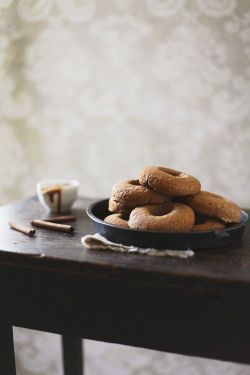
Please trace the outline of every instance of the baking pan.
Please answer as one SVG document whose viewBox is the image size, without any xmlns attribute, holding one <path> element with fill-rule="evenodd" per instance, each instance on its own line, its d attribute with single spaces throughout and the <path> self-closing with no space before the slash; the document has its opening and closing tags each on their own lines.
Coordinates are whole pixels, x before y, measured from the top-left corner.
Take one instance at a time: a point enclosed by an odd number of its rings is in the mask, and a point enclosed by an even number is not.
<svg viewBox="0 0 250 375">
<path fill-rule="evenodd" d="M 220 247 L 225 247 L 240 242 L 243 234 L 248 217 L 246 212 L 242 210 L 242 219 L 240 224 L 231 225 L 224 229 L 216 230 L 212 230 L 201 232 L 173 232 L 141 231 L 117 226 L 104 222 L 105 217 L 111 213 L 108 210 L 108 199 L 95 202 L 87 208 L 87 213 L 88 215 L 94 223 L 97 232 L 109 240 L 113 242 L 121 244 L 146 248 L 167 249 L 177 249 L 181 250 L 192 249 L 206 249 Z"/>
</svg>

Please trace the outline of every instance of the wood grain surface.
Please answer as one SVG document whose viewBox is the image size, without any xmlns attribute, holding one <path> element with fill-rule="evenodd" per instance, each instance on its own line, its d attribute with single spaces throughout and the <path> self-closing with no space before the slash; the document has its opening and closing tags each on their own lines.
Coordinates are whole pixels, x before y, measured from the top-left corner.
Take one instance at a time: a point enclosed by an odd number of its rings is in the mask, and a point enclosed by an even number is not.
<svg viewBox="0 0 250 375">
<path fill-rule="evenodd" d="M 250 289 L 250 231 L 248 223 L 241 243 L 234 247 L 198 251 L 193 258 L 187 259 L 164 258 L 84 249 L 80 242 L 82 235 L 95 232 L 93 225 L 86 215 L 85 210 L 92 200 L 80 198 L 71 213 L 77 217 L 75 233 L 71 234 L 53 232 L 39 228 L 34 238 L 30 238 L 9 228 L 8 224 L 10 220 L 26 225 L 30 220 L 47 217 L 35 197 L 0 208 L 0 289 L 1 301 L 0 318 L 3 323 L 79 337 L 142 347 L 171 352 L 250 363 L 249 325 L 250 307 L 249 297 Z"/>
<path fill-rule="evenodd" d="M 175 283 L 187 285 L 188 280 L 196 279 L 208 286 L 231 283 L 237 283 L 250 284 L 250 227 L 248 223 L 241 243 L 236 246 L 217 249 L 212 249 L 196 252 L 192 259 L 161 258 L 144 256 L 133 254 L 120 254 L 104 251 L 95 251 L 84 249 L 80 241 L 83 235 L 96 232 L 84 209 L 94 200 L 80 198 L 75 205 L 72 214 L 77 217 L 77 222 L 70 223 L 77 228 L 74 234 L 58 233 L 42 229 L 38 230 L 34 238 L 29 238 L 9 228 L 8 221 L 12 220 L 25 225 L 29 223 L 32 219 L 48 217 L 35 197 L 0 208 L 0 260 L 9 261 L 15 264 L 32 265 L 39 267 L 51 268 L 55 267 L 66 272 L 81 273 L 88 273 L 97 272 L 98 277 L 102 275 L 106 277 L 131 280 L 136 279 L 149 282 L 166 282 L 174 279 Z"/>
</svg>

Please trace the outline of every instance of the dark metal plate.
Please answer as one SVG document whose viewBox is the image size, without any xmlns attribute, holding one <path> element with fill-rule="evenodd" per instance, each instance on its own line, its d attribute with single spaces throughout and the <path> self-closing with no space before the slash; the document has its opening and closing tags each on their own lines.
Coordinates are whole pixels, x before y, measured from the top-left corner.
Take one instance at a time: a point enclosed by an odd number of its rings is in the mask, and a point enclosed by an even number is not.
<svg viewBox="0 0 250 375">
<path fill-rule="evenodd" d="M 142 231 L 131 229 L 121 227 L 104 222 L 105 217 L 111 213 L 108 210 L 108 199 L 92 203 L 87 209 L 87 213 L 95 225 L 97 232 L 112 242 L 146 248 L 167 249 L 165 248 L 182 250 L 191 249 L 205 249 L 228 246 L 234 243 L 239 243 L 243 234 L 248 217 L 246 212 L 242 210 L 242 218 L 241 223 L 229 226 L 225 229 L 219 230 L 211 230 L 203 232 L 175 232 L 177 233 L 149 231 Z"/>
</svg>

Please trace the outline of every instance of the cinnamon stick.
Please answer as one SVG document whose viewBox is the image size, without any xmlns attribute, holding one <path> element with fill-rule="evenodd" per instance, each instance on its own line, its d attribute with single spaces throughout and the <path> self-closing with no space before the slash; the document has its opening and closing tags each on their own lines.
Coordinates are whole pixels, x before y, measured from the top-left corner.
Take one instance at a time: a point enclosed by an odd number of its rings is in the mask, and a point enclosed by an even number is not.
<svg viewBox="0 0 250 375">
<path fill-rule="evenodd" d="M 59 216 L 51 217 L 43 219 L 40 219 L 43 221 L 55 223 L 59 223 L 68 222 L 76 221 L 76 216 L 70 215 L 67 215 L 63 216 Z"/>
<path fill-rule="evenodd" d="M 23 226 L 25 225 L 18 224 L 11 222 L 9 222 L 9 226 L 13 229 L 22 233 L 31 237 L 34 236 L 35 232 L 35 229 L 29 227 Z"/>
<path fill-rule="evenodd" d="M 33 226 L 54 231 L 58 231 L 68 233 L 72 233 L 75 229 L 73 226 L 60 224 L 50 222 L 41 220 L 32 220 L 31 223 Z"/>
</svg>

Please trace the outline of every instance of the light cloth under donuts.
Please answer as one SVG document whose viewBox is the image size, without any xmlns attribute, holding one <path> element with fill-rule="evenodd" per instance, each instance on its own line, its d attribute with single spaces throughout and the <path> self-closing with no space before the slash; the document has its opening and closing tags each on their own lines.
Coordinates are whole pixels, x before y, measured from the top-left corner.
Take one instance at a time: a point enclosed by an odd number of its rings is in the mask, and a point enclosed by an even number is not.
<svg viewBox="0 0 250 375">
<path fill-rule="evenodd" d="M 98 233 L 94 234 L 95 235 L 88 234 L 82 237 L 81 241 L 82 245 L 88 249 L 93 250 L 108 250 L 123 253 L 131 253 L 145 255 L 165 257 L 190 258 L 194 256 L 194 252 L 191 249 L 187 250 L 180 250 L 164 249 L 142 248 L 131 246 L 127 246 L 109 241 Z"/>
</svg>

